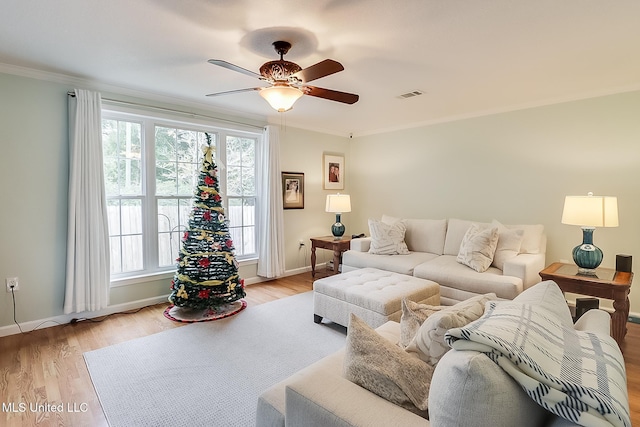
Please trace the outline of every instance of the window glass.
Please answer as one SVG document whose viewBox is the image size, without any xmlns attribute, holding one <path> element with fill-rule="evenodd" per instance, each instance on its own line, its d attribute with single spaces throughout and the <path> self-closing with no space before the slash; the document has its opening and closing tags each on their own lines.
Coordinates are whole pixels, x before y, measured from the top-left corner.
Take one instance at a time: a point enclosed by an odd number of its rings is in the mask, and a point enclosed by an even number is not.
<svg viewBox="0 0 640 427">
<path fill-rule="evenodd" d="M 209 134 L 221 177 L 219 183 L 230 231 L 238 260 L 256 256 L 256 190 L 255 176 L 257 135 L 248 137 L 241 132 L 213 128 L 198 124 L 188 124 L 156 119 L 109 111 L 103 113 L 103 147 L 105 183 L 110 241 L 111 269 L 112 278 L 123 278 L 174 270 L 184 232 L 189 225 L 192 199 L 197 183 L 205 145 Z"/>
</svg>

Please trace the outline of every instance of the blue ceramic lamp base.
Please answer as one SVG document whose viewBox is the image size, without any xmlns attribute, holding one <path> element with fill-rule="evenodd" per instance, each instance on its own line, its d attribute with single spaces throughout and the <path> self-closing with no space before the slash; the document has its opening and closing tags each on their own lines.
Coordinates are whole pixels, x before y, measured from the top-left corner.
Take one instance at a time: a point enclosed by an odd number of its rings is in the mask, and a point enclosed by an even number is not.
<svg viewBox="0 0 640 427">
<path fill-rule="evenodd" d="M 344 234 L 345 230 L 345 226 L 341 223 L 341 215 L 340 213 L 336 213 L 336 221 L 332 226 L 332 233 L 335 239 L 336 240 L 340 240 Z"/>
<path fill-rule="evenodd" d="M 574 261 L 578 267 L 579 274 L 590 275 L 596 275 L 596 269 L 601 263 L 603 259 L 603 254 L 602 250 L 593 244 L 593 233 L 596 228 L 590 227 L 582 227 L 583 233 L 583 241 L 581 245 L 575 247 L 572 252 Z"/>
</svg>

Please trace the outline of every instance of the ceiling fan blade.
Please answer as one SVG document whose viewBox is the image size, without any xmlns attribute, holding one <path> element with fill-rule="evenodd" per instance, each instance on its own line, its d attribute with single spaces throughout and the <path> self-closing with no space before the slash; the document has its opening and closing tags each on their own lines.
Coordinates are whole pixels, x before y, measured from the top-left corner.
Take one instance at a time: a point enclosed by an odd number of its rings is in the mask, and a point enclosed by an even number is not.
<svg viewBox="0 0 640 427">
<path fill-rule="evenodd" d="M 252 88 L 249 88 L 234 90 L 222 92 L 207 94 L 206 96 L 212 97 L 215 96 L 226 95 L 230 94 L 246 92 L 253 91 L 258 91 L 262 89 L 264 89 L 260 87 L 256 87 Z"/>
<path fill-rule="evenodd" d="M 326 60 L 319 62 L 293 74 L 292 76 L 300 79 L 304 83 L 312 81 L 335 73 L 344 70 L 344 67 L 338 62 L 330 59 L 326 59 Z"/>
<path fill-rule="evenodd" d="M 261 78 L 260 74 L 254 72 L 241 67 L 222 60 L 209 59 L 208 63 L 226 68 L 230 70 L 242 73 L 246 75 L 253 76 L 251 77 Z"/>
<path fill-rule="evenodd" d="M 313 86 L 304 86 L 303 90 L 307 96 L 308 95 L 326 99 L 344 103 L 348 104 L 352 104 L 356 103 L 359 99 L 359 95 L 327 89 L 317 87 Z"/>
</svg>

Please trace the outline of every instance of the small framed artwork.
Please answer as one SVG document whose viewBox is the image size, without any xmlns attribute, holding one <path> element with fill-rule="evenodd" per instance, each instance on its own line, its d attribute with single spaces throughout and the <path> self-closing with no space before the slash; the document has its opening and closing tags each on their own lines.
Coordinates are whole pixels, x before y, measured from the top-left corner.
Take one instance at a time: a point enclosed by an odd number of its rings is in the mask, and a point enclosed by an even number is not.
<svg viewBox="0 0 640 427">
<path fill-rule="evenodd" d="M 283 209 L 304 209 L 304 173 L 292 172 L 282 172 L 283 204 Z"/>
<path fill-rule="evenodd" d="M 344 156 L 324 154 L 323 159 L 323 177 L 324 189 L 331 190 L 344 190 L 344 175 L 345 171 L 344 164 Z"/>
</svg>

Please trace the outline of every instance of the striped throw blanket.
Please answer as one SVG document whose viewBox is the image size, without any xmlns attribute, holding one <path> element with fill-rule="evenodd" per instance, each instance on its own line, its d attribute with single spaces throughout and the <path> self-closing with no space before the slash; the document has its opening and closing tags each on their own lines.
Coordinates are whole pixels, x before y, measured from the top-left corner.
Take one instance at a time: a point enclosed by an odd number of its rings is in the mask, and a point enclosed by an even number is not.
<svg viewBox="0 0 640 427">
<path fill-rule="evenodd" d="M 605 337 L 587 332 L 581 332 L 565 326 L 550 312 L 540 306 L 507 301 L 487 302 L 484 316 L 465 327 L 448 330 L 444 340 L 455 350 L 473 350 L 485 353 L 521 385 L 528 395 L 547 410 L 565 419 L 584 426 L 631 426 L 624 361 L 617 344 L 611 337 Z"/>
</svg>

